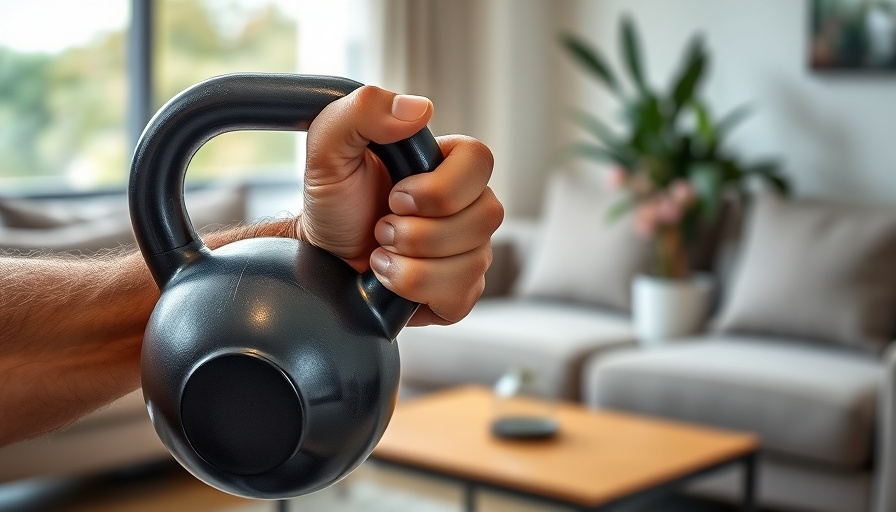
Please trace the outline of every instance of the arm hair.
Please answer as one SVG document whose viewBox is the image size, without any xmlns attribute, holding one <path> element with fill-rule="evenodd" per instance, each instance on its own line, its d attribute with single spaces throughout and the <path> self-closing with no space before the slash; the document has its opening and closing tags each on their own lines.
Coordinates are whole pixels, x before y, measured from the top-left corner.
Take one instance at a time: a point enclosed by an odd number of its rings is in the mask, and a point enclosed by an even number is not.
<svg viewBox="0 0 896 512">
<path fill-rule="evenodd" d="M 140 254 L 132 249 L 113 251 L 96 257 L 44 254 L 0 254 L 0 446 L 48 433 L 70 424 L 84 415 L 140 387 L 140 352 L 144 328 L 160 294 Z M 227 229 L 202 237 L 212 249 L 237 240 L 262 236 L 299 237 L 297 219 L 290 219 Z"/>
</svg>

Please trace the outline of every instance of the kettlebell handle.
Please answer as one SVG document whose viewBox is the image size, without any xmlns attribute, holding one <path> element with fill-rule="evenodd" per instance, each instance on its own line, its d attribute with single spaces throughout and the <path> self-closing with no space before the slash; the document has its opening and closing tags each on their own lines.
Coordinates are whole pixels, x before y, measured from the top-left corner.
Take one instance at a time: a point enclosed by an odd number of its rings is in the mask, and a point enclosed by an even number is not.
<svg viewBox="0 0 896 512">
<path fill-rule="evenodd" d="M 238 73 L 212 78 L 189 88 L 173 98 L 151 119 L 141 135 L 132 160 L 129 188 L 129 206 L 135 237 L 155 281 L 160 289 L 182 268 L 208 250 L 192 226 L 184 202 L 183 184 L 188 165 L 194 154 L 205 142 L 222 133 L 240 130 L 304 131 L 328 104 L 359 88 L 362 84 L 345 78 L 287 74 Z M 368 146 L 383 162 L 394 183 L 413 174 L 432 171 L 444 160 L 440 148 L 426 127 L 411 137 L 393 144 L 381 145 L 372 143 Z M 374 311 L 393 336 L 403 325 L 418 306 L 390 292 L 369 272 L 362 276 L 360 284 Z"/>
</svg>

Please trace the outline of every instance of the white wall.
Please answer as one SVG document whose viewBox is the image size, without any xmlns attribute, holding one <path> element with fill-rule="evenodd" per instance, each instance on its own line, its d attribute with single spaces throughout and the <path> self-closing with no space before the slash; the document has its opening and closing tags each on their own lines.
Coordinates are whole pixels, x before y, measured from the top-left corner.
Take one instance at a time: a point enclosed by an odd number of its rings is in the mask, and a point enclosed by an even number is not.
<svg viewBox="0 0 896 512">
<path fill-rule="evenodd" d="M 617 58 L 617 23 L 621 13 L 632 13 L 642 32 L 651 81 L 658 85 L 668 83 L 688 38 L 696 32 L 704 32 L 712 58 L 711 75 L 704 91 L 717 112 L 727 110 L 747 101 L 758 109 L 752 118 L 731 135 L 730 144 L 747 157 L 778 156 L 795 185 L 797 195 L 896 201 L 896 76 L 864 76 L 858 73 L 834 76 L 812 73 L 807 64 L 809 0 L 577 0 L 578 15 L 569 27 Z M 577 79 L 583 81 L 577 100 L 581 105 L 598 104 L 605 115 L 614 111 L 606 96 L 580 72 Z"/>
</svg>

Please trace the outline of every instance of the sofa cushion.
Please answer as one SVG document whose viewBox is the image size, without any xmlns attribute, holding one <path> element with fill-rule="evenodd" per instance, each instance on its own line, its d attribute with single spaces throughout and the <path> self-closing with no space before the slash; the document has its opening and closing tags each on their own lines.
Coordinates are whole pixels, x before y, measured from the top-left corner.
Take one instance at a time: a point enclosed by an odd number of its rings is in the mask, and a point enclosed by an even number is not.
<svg viewBox="0 0 896 512">
<path fill-rule="evenodd" d="M 634 276 L 644 270 L 648 253 L 648 243 L 637 236 L 632 228 L 630 215 L 614 221 L 608 220 L 608 212 L 623 197 L 603 190 L 599 186 L 563 173 L 558 173 L 551 179 L 541 228 L 531 257 L 526 261 L 517 290 L 518 295 L 525 297 L 542 297 L 591 303 L 628 312 L 631 306 L 631 283 Z"/>
<path fill-rule="evenodd" d="M 41 250 L 90 254 L 135 243 L 127 207 L 127 200 L 124 194 L 96 199 L 89 199 L 82 202 L 53 200 L 44 202 L 40 200 L 2 199 L 0 203 L 11 205 L 16 212 L 14 225 L 25 226 L 29 223 L 22 215 L 30 211 L 40 227 L 22 227 L 0 226 L 0 251 L 7 250 L 26 252 Z M 246 187 L 233 186 L 210 188 L 189 192 L 185 198 L 191 220 L 197 229 L 212 225 L 221 226 L 243 221 L 246 214 Z M 41 216 L 44 212 L 54 212 L 51 217 L 58 220 L 69 211 L 68 221 L 49 226 L 47 218 Z M 0 208 L 0 216 L 11 211 Z"/>
<path fill-rule="evenodd" d="M 763 450 L 843 466 L 858 467 L 869 463 L 873 438 L 877 390 L 883 376 L 883 366 L 877 359 L 861 353 L 825 348 L 810 344 L 796 344 L 774 339 L 730 336 L 715 338 L 702 338 L 650 350 L 638 350 L 612 354 L 589 363 L 583 382 L 585 399 L 590 405 L 631 411 L 757 433 L 762 438 Z"/>
<path fill-rule="evenodd" d="M 408 382 L 429 387 L 476 383 L 491 385 L 513 366 L 526 366 L 537 370 L 554 396 L 571 399 L 578 398 L 581 364 L 590 353 L 635 343 L 629 319 L 621 315 L 582 305 L 574 305 L 542 300 L 487 299 L 479 302 L 465 319 L 453 325 L 405 328 L 398 337 L 402 363 L 402 378 Z"/>
<path fill-rule="evenodd" d="M 742 262 L 725 299 L 718 326 L 722 331 L 766 334 L 845 344 L 880 353 L 896 332 L 896 255 L 896 208 L 838 204 L 819 201 L 787 201 L 768 194 L 758 198 L 751 215 Z"/>
<path fill-rule="evenodd" d="M 50 202 L 11 198 L 3 198 L 0 202 L 0 225 L 9 228 L 32 229 L 45 229 L 54 228 L 86 220 L 81 215 L 62 205 Z"/>
<path fill-rule="evenodd" d="M 24 479 L 96 474 L 100 472 L 143 464 L 150 461 L 170 459 L 170 455 L 161 443 L 148 416 L 141 391 L 137 390 L 119 399 L 108 406 L 85 417 L 66 429 L 33 439 L 0 447 L 0 482 Z"/>
</svg>

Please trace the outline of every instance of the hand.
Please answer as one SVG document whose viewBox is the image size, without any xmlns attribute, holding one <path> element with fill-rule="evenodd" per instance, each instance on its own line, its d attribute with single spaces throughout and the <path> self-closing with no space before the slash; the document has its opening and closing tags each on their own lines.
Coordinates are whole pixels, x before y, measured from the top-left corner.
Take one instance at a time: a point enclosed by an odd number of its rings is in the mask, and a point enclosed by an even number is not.
<svg viewBox="0 0 896 512">
<path fill-rule="evenodd" d="M 304 183 L 304 209 L 297 226 L 299 237 L 340 257 L 360 272 L 371 268 L 382 283 L 398 295 L 422 304 L 408 325 L 451 324 L 465 317 L 483 291 L 485 273 L 491 261 L 490 238 L 503 219 L 503 208 L 487 184 L 493 165 L 493 157 L 485 145 L 470 137 L 450 136 L 437 138 L 446 160 L 433 172 L 410 176 L 393 187 L 385 167 L 367 148 L 369 142 L 388 144 L 411 136 L 423 128 L 432 116 L 433 108 L 428 99 L 415 96 L 400 96 L 372 86 L 365 86 L 326 107 L 309 127 L 307 162 Z"/>
</svg>

